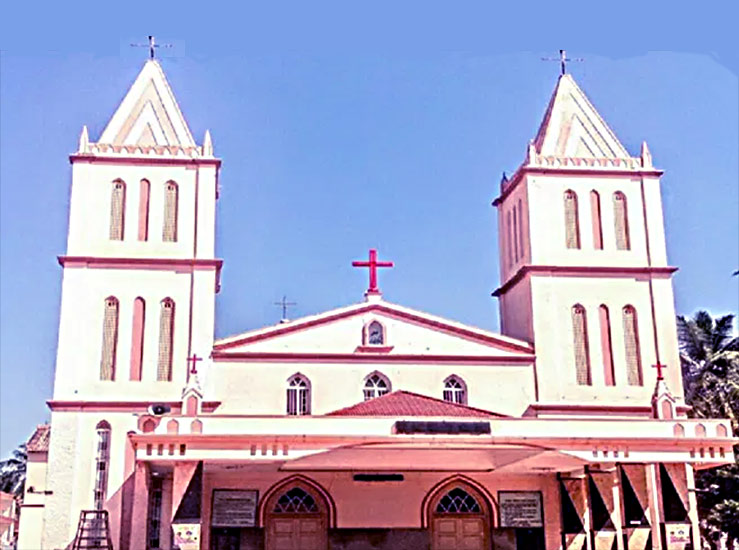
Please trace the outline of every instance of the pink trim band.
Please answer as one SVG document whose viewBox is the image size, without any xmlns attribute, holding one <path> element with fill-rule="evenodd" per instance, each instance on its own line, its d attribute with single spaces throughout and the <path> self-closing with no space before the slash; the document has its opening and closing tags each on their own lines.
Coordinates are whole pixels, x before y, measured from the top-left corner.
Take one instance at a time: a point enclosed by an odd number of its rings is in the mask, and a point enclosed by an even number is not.
<svg viewBox="0 0 739 550">
<path fill-rule="evenodd" d="M 167 405 L 171 408 L 171 414 L 180 414 L 183 404 L 179 401 L 168 401 L 164 402 L 155 400 L 147 401 L 82 401 L 60 400 L 48 400 L 47 405 L 51 411 L 60 411 L 64 412 L 79 411 L 104 412 L 147 412 L 149 406 L 153 403 L 161 403 Z M 214 412 L 220 405 L 222 401 L 202 401 L 201 406 L 203 412 Z"/>
<path fill-rule="evenodd" d="M 535 361 L 535 355 L 502 356 L 447 355 L 394 354 L 386 355 L 343 353 L 306 353 L 272 352 L 241 352 L 213 351 L 211 356 L 214 361 L 233 362 L 249 361 L 300 362 L 386 362 L 445 363 L 490 364 L 508 365 L 531 364 Z"/>
</svg>

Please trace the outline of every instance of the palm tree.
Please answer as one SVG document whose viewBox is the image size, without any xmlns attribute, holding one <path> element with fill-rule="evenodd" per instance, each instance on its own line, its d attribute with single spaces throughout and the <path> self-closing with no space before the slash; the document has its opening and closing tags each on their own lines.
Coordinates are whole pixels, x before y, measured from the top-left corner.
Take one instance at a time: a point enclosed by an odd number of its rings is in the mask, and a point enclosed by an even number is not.
<svg viewBox="0 0 739 550">
<path fill-rule="evenodd" d="M 9 458 L 0 462 L 0 491 L 13 494 L 20 499 L 23 494 L 26 475 L 27 453 L 25 444 L 21 444 L 14 450 Z"/>
</svg>

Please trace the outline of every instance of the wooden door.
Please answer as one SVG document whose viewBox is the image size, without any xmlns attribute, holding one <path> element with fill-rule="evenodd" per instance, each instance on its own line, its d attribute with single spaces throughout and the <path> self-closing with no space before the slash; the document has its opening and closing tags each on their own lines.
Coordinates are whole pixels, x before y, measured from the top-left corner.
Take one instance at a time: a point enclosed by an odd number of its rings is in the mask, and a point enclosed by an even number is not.
<svg viewBox="0 0 739 550">
<path fill-rule="evenodd" d="M 444 492 L 432 502 L 430 527 L 431 531 L 431 550 L 490 550 L 490 525 L 488 509 L 480 494 L 466 487 L 455 486 Z"/>
<path fill-rule="evenodd" d="M 295 486 L 270 499 L 268 503 L 265 530 L 265 550 L 327 550 L 328 545 L 327 534 L 327 508 L 322 498 L 306 487 Z"/>
</svg>

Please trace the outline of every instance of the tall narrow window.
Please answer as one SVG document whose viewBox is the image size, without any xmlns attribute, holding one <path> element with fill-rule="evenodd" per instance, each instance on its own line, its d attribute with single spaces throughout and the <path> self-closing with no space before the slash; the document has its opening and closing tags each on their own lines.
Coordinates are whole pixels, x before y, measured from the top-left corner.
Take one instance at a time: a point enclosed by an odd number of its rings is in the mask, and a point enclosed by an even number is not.
<svg viewBox="0 0 739 550">
<path fill-rule="evenodd" d="M 175 304 L 173 300 L 169 298 L 165 298 L 160 305 L 160 331 L 158 361 L 157 376 L 157 380 L 162 381 L 171 381 L 172 377 L 173 345 Z"/>
<path fill-rule="evenodd" d="M 148 241 L 149 210 L 150 182 L 143 178 L 140 183 L 139 206 L 139 212 L 138 241 Z"/>
<path fill-rule="evenodd" d="M 385 376 L 376 372 L 370 375 L 366 378 L 363 393 L 365 401 L 371 399 L 387 394 L 390 390 L 390 382 Z"/>
<path fill-rule="evenodd" d="M 110 444 L 111 428 L 109 423 L 105 421 L 101 421 L 96 425 L 97 437 L 97 447 L 95 463 L 94 505 L 95 510 L 103 510 L 107 493 L 109 460 L 110 454 Z"/>
<path fill-rule="evenodd" d="M 623 310 L 623 324 L 627 377 L 628 384 L 639 386 L 643 385 L 643 378 L 638 330 L 638 323 L 636 311 L 633 306 L 627 305 Z"/>
<path fill-rule="evenodd" d="M 599 250 L 603 250 L 602 222 L 601 221 L 601 207 L 600 196 L 597 191 L 593 190 L 590 194 L 593 238 L 594 248 Z"/>
<path fill-rule="evenodd" d="M 309 415 L 311 411 L 310 384 L 307 378 L 298 373 L 289 379 L 287 390 L 287 415 Z"/>
<path fill-rule="evenodd" d="M 630 240 L 628 220 L 628 213 L 626 197 L 622 192 L 616 192 L 613 196 L 614 218 L 614 223 L 616 242 L 616 246 L 618 250 L 630 250 Z"/>
<path fill-rule="evenodd" d="M 113 184 L 111 196 L 110 227 L 109 235 L 111 240 L 123 240 L 124 236 L 125 205 L 126 185 L 122 180 L 115 180 Z"/>
<path fill-rule="evenodd" d="M 580 249 L 580 235 L 577 194 L 573 191 L 568 189 L 564 195 L 565 228 L 566 238 L 566 247 L 572 249 Z"/>
<path fill-rule="evenodd" d="M 508 255 L 508 261 L 509 269 L 513 264 L 513 245 L 512 222 L 512 216 L 510 211 L 508 211 L 507 216 L 507 243 L 506 243 Z"/>
<path fill-rule="evenodd" d="M 451 376 L 445 380 L 444 385 L 443 397 L 444 401 L 460 404 L 467 404 L 466 386 L 462 380 L 456 376 Z"/>
<path fill-rule="evenodd" d="M 178 206 L 178 187 L 176 183 L 170 181 L 166 183 L 165 190 L 164 213 L 163 236 L 163 241 L 168 242 L 177 242 Z"/>
<path fill-rule="evenodd" d="M 609 312 L 608 307 L 602 304 L 599 308 L 601 343 L 603 362 L 605 386 L 611 386 L 615 385 L 615 378 L 612 351 L 612 347 L 611 330 Z"/>
<path fill-rule="evenodd" d="M 514 250 L 514 260 L 517 264 L 519 258 L 518 235 L 519 230 L 517 214 L 517 211 L 515 207 L 512 210 L 513 236 L 513 241 L 512 245 Z"/>
<path fill-rule="evenodd" d="M 152 477 L 150 485 L 149 504 L 147 514 L 147 524 L 148 550 L 156 550 L 161 548 L 161 525 L 163 486 L 163 481 L 161 477 Z"/>
<path fill-rule="evenodd" d="M 522 259 L 524 255 L 524 244 L 523 231 L 524 223 L 522 202 L 519 198 L 518 205 L 518 212 L 519 230 L 518 234 L 519 246 L 519 251 Z"/>
<path fill-rule="evenodd" d="M 581 385 L 592 385 L 590 363 L 586 313 L 584 307 L 578 304 L 572 308 L 573 337 L 576 372 L 577 383 Z"/>
<path fill-rule="evenodd" d="M 143 346 L 144 342 L 145 314 L 145 302 L 140 296 L 134 300 L 133 319 L 131 353 L 131 358 L 130 379 L 133 381 L 140 381 L 142 374 Z"/>
<path fill-rule="evenodd" d="M 100 373 L 100 379 L 106 381 L 114 380 L 115 376 L 118 334 L 119 301 L 113 296 L 106 298 L 104 306 L 103 334 L 102 351 Z"/>
</svg>

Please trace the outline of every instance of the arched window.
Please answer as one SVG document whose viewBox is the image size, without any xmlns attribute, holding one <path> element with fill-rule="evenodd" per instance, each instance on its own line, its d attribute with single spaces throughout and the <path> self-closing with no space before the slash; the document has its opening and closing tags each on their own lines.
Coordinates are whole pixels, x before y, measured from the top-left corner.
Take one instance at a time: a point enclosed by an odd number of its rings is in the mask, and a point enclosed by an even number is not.
<svg viewBox="0 0 739 550">
<path fill-rule="evenodd" d="M 298 373 L 289 379 L 287 390 L 287 415 L 309 415 L 311 412 L 311 407 L 310 384 L 307 378 Z"/>
<path fill-rule="evenodd" d="M 174 182 L 170 181 L 165 184 L 164 216 L 163 231 L 163 241 L 168 242 L 177 242 L 178 208 L 178 185 Z"/>
<path fill-rule="evenodd" d="M 627 205 L 626 196 L 621 192 L 615 192 L 613 196 L 614 220 L 614 225 L 616 241 L 616 248 L 619 250 L 630 250 L 630 242 Z"/>
<path fill-rule="evenodd" d="M 622 314 L 623 318 L 623 325 L 627 379 L 629 385 L 643 386 L 643 378 L 640 347 L 638 331 L 638 325 L 637 314 L 633 306 L 628 305 L 623 308 Z"/>
<path fill-rule="evenodd" d="M 602 223 L 601 220 L 601 207 L 600 196 L 598 192 L 593 189 L 590 194 L 593 238 L 594 248 L 599 250 L 603 249 Z"/>
<path fill-rule="evenodd" d="M 524 222 L 523 213 L 522 202 L 519 198 L 518 205 L 518 213 L 519 229 L 518 233 L 519 249 L 521 260 L 524 256 L 524 241 L 523 232 Z"/>
<path fill-rule="evenodd" d="M 573 338 L 577 384 L 582 385 L 592 385 L 590 362 L 588 336 L 587 329 L 587 321 L 585 309 L 582 305 L 576 304 L 572 309 Z"/>
<path fill-rule="evenodd" d="M 567 190 L 564 195 L 565 230 L 566 238 L 566 247 L 570 249 L 578 249 L 581 247 L 580 242 L 579 216 L 578 211 L 578 202 L 576 193 L 571 190 Z"/>
<path fill-rule="evenodd" d="M 455 487 L 443 496 L 438 502 L 435 511 L 438 514 L 479 514 L 483 513 L 482 508 L 475 498 L 466 491 L 459 487 Z"/>
<path fill-rule="evenodd" d="M 143 179 L 140 182 L 139 205 L 139 215 L 138 238 L 139 241 L 148 241 L 149 209 L 150 183 L 147 179 Z"/>
<path fill-rule="evenodd" d="M 118 332 L 119 302 L 115 297 L 111 296 L 105 299 L 104 310 L 102 351 L 100 373 L 100 380 L 111 381 L 115 379 L 116 359 L 117 352 Z"/>
<path fill-rule="evenodd" d="M 123 240 L 124 236 L 125 203 L 126 189 L 126 184 L 121 180 L 115 180 L 112 187 L 111 198 L 110 225 L 110 240 Z"/>
<path fill-rule="evenodd" d="M 380 346 L 385 344 L 385 331 L 383 326 L 380 322 L 375 320 L 370 323 L 366 328 L 366 332 L 365 339 L 367 345 L 378 345 Z"/>
<path fill-rule="evenodd" d="M 508 237 L 507 240 L 508 262 L 509 267 L 513 267 L 513 237 L 512 220 L 512 216 L 511 211 L 508 211 L 507 216 L 507 233 Z"/>
<path fill-rule="evenodd" d="M 175 311 L 175 302 L 170 298 L 166 298 L 160 302 L 160 330 L 158 359 L 157 380 L 162 381 L 171 381 L 172 377 L 173 347 L 173 342 Z"/>
<path fill-rule="evenodd" d="M 604 372 L 604 379 L 606 387 L 615 385 L 615 377 L 612 352 L 611 327 L 608 307 L 602 304 L 599 308 L 601 343 Z"/>
<path fill-rule="evenodd" d="M 132 334 L 130 380 L 135 381 L 140 381 L 142 374 L 142 366 L 144 343 L 145 313 L 145 302 L 142 297 L 137 297 L 134 301 Z"/>
<path fill-rule="evenodd" d="M 105 421 L 101 421 L 96 425 L 97 437 L 97 447 L 95 463 L 94 505 L 95 510 L 102 510 L 106 501 L 108 480 L 108 474 L 110 451 L 111 428 L 109 423 Z"/>
<path fill-rule="evenodd" d="M 390 382 L 385 376 L 378 372 L 374 372 L 368 376 L 365 380 L 364 388 L 363 392 L 364 396 L 364 400 L 367 400 L 382 396 L 390 392 Z"/>
<path fill-rule="evenodd" d="M 519 231 L 519 227 L 516 207 L 512 208 L 513 239 L 512 245 L 514 250 L 514 262 L 518 262 L 519 258 L 518 235 Z"/>
<path fill-rule="evenodd" d="M 274 514 L 317 514 L 321 512 L 314 498 L 306 491 L 299 487 L 293 487 L 281 495 L 277 501 L 273 510 Z"/>
<path fill-rule="evenodd" d="M 444 383 L 443 399 L 446 401 L 459 404 L 467 404 L 467 398 L 466 385 L 464 384 L 463 380 L 454 375 L 447 378 Z"/>
</svg>

